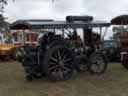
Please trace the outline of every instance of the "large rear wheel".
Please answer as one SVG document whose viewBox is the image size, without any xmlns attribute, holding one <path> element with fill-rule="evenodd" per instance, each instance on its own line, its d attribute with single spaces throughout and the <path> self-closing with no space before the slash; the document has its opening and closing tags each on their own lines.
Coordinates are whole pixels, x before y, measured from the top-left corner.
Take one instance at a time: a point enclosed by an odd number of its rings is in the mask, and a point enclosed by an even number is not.
<svg viewBox="0 0 128 96">
<path fill-rule="evenodd" d="M 44 64 L 43 69 L 45 70 L 46 76 L 51 80 L 55 80 L 53 81 L 60 80 L 66 80 L 70 79 L 73 73 L 74 69 L 74 63 L 73 65 L 74 58 L 72 53 L 68 48 L 67 49 L 65 45 L 61 44 L 57 45 L 59 44 L 56 45 L 52 47 L 47 50 L 46 55 L 44 58 Z"/>
</svg>

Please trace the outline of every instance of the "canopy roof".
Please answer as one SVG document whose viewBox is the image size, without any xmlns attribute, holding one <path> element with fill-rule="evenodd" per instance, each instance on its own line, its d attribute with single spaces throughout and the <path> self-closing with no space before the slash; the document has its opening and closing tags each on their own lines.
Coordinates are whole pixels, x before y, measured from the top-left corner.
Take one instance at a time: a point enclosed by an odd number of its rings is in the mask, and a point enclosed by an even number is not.
<svg viewBox="0 0 128 96">
<path fill-rule="evenodd" d="M 128 25 L 128 15 L 121 15 L 116 17 L 111 20 L 111 24 L 116 25 Z"/>
<path fill-rule="evenodd" d="M 110 25 L 110 23 L 109 22 L 101 21 L 91 21 L 87 22 L 81 21 L 77 21 L 71 22 L 61 21 L 47 20 L 19 20 L 15 22 L 10 25 L 10 27 L 12 30 L 25 29 L 53 29 L 57 28 L 55 29 L 68 28 L 76 28 L 91 27 L 109 27 Z"/>
</svg>

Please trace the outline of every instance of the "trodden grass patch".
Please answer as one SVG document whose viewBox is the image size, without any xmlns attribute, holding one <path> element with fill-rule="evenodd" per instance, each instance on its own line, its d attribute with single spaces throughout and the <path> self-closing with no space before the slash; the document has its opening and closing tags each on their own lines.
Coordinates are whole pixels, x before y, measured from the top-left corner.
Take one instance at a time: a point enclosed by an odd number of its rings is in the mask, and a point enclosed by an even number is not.
<svg viewBox="0 0 128 96">
<path fill-rule="evenodd" d="M 103 75 L 92 75 L 87 72 L 83 73 L 75 73 L 73 77 L 69 80 L 68 81 L 52 82 L 44 78 L 43 78 L 40 80 L 35 80 L 31 82 L 28 82 L 24 80 L 24 72 L 21 66 L 21 65 L 16 62 L 1 62 L 0 65 L 0 96 L 128 96 L 128 70 L 124 69 L 121 64 L 110 64 L 109 63 L 107 72 Z"/>
</svg>

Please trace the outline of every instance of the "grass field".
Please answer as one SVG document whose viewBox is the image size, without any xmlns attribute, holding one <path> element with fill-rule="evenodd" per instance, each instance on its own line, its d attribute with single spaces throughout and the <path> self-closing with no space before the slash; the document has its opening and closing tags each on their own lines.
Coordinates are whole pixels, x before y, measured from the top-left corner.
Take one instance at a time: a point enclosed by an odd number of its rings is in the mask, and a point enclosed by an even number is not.
<svg viewBox="0 0 128 96">
<path fill-rule="evenodd" d="M 18 63 L 14 62 L 3 62 L 1 63 L 0 64 L 0 96 L 128 96 L 128 71 L 123 68 L 120 64 L 109 64 L 108 70 L 107 71 L 104 75 L 98 76 L 91 75 L 88 73 L 87 72 L 83 73 L 75 73 L 71 80 L 58 82 L 51 82 L 47 80 L 44 78 L 41 80 L 35 80 L 31 82 L 28 82 L 24 80 L 24 75 L 22 67 Z"/>
</svg>

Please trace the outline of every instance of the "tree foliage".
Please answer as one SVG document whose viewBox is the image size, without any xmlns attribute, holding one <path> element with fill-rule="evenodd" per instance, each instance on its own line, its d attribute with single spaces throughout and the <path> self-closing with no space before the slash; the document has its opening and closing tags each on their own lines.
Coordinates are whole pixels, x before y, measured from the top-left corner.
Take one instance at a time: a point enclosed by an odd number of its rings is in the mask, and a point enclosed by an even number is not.
<svg viewBox="0 0 128 96">
<path fill-rule="evenodd" d="M 8 4 L 8 0 L 0 0 L 0 32 L 4 32 L 8 30 L 9 30 L 9 23 L 5 21 L 5 19 L 3 15 L 4 11 L 4 7 Z"/>
<path fill-rule="evenodd" d="M 117 27 L 113 27 L 113 31 L 114 33 L 112 39 L 118 41 L 119 41 L 121 32 L 128 32 L 128 26 L 123 27 L 125 26 L 119 26 Z"/>
<path fill-rule="evenodd" d="M 7 5 L 9 0 L 4 0 L 0 0 L 0 13 L 3 13 L 4 12 L 4 8 L 6 4 Z M 10 0 L 10 1 L 14 2 L 16 0 Z"/>
<path fill-rule="evenodd" d="M 0 0 L 0 12 L 3 13 L 4 11 L 5 4 L 6 6 L 8 4 L 8 0 Z"/>
</svg>

